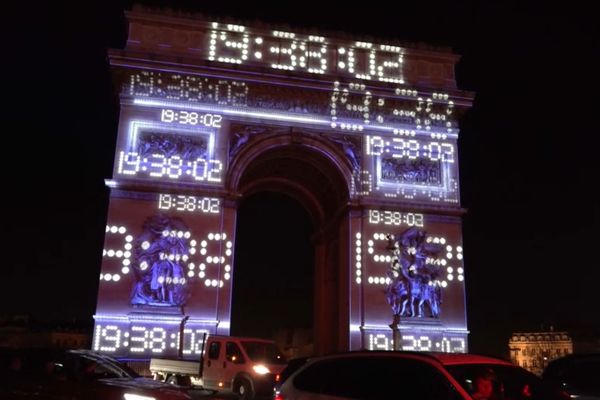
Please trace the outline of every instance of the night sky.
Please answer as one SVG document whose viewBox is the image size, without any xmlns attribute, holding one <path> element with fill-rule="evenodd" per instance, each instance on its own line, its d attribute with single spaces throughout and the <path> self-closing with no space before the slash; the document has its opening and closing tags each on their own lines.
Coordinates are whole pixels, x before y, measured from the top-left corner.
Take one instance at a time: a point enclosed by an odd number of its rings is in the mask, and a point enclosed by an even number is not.
<svg viewBox="0 0 600 400">
<path fill-rule="evenodd" d="M 395 2 L 393 7 L 372 3 L 324 11 L 314 2 L 282 2 L 268 8 L 249 1 L 235 6 L 230 1 L 206 2 L 169 2 L 171 7 L 221 17 L 230 16 L 251 27 L 257 20 L 291 30 L 295 27 L 337 31 L 387 42 L 395 39 L 449 46 L 463 57 L 455 70 L 459 88 L 475 92 L 474 106 L 462 120 L 459 144 L 462 206 L 468 209 L 463 226 L 470 347 L 474 351 L 499 354 L 505 351 L 510 331 L 554 328 L 585 332 L 599 331 L 600 283 L 598 173 L 598 64 L 598 24 L 590 10 L 512 6 L 510 2 Z M 0 314 L 26 313 L 43 320 L 62 319 L 91 323 L 95 306 L 109 194 L 103 179 L 111 177 L 119 111 L 115 88 L 111 85 L 106 48 L 124 48 L 126 33 L 124 11 L 131 3 L 106 3 L 84 8 L 48 5 L 23 11 L 2 41 L 9 49 L 4 76 L 6 109 L 3 130 L 4 181 L 2 226 L 5 258 L 1 268 Z M 292 275 L 281 274 L 278 287 L 266 287 L 242 305 L 234 302 L 234 319 L 253 310 L 262 330 L 240 323 L 240 330 L 254 334 L 266 334 L 278 327 L 310 324 L 312 256 L 308 235 L 311 229 L 306 213 L 297 203 L 277 195 L 264 194 L 243 203 L 239 218 L 240 235 L 247 239 L 235 249 L 241 277 L 245 264 L 254 267 L 252 276 L 236 286 L 234 301 L 268 278 L 267 273 L 283 262 Z M 265 240 L 251 231 L 259 214 L 266 226 L 288 230 L 266 256 Z M 295 224 L 282 224 L 282 215 Z M 288 316 L 299 315 L 297 322 Z"/>
</svg>

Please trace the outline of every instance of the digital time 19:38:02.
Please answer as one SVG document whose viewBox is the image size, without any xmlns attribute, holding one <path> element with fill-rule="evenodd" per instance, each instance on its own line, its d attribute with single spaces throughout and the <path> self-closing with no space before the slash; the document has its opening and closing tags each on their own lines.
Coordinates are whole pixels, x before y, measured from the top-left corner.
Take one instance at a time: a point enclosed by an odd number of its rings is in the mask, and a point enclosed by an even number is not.
<svg viewBox="0 0 600 400">
<path fill-rule="evenodd" d="M 222 116 L 218 114 L 204 113 L 200 113 L 191 111 L 167 109 L 161 109 L 161 122 L 172 123 L 177 123 L 182 125 L 201 126 L 215 128 L 221 128 Z"/>
<path fill-rule="evenodd" d="M 397 226 L 404 225 L 422 227 L 424 226 L 424 215 L 419 213 L 406 213 L 397 211 L 381 210 L 369 210 L 369 223 L 374 224 L 392 225 Z"/>
<path fill-rule="evenodd" d="M 220 201 L 218 198 L 200 197 L 185 195 L 159 194 L 158 208 L 162 210 L 168 210 L 210 213 L 220 213 Z"/>
</svg>

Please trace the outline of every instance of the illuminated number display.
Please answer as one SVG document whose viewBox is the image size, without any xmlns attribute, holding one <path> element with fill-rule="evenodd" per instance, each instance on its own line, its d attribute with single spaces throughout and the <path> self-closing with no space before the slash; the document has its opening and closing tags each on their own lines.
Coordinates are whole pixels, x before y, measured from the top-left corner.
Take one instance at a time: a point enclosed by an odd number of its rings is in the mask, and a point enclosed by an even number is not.
<svg viewBox="0 0 600 400">
<path fill-rule="evenodd" d="M 378 224 L 398 226 L 402 225 L 411 226 L 423 227 L 424 221 L 424 215 L 419 213 L 404 213 L 399 211 L 379 210 L 368 210 L 369 218 L 369 224 Z"/>
<path fill-rule="evenodd" d="M 457 204 L 459 200 L 458 179 L 458 170 L 456 160 L 455 143 L 451 141 L 429 140 L 417 137 L 401 137 L 385 135 L 374 135 L 366 134 L 364 138 L 365 169 L 360 176 L 361 184 L 359 191 L 361 195 L 372 196 L 380 196 L 418 202 L 442 202 L 448 204 Z M 373 213 L 371 222 L 376 224 L 380 216 L 386 217 L 385 213 Z"/>
<path fill-rule="evenodd" d="M 292 32 L 276 31 L 258 33 L 250 32 L 245 26 L 214 23 L 209 26 L 213 29 L 206 33 L 207 41 L 205 48 L 209 49 L 207 58 L 212 61 L 236 64 L 259 64 L 272 69 L 304 72 L 316 74 L 333 73 L 352 76 L 361 79 L 385 82 L 403 83 L 403 51 L 402 47 L 357 41 L 345 44 L 335 45 L 324 37 L 312 35 L 300 35 Z"/>
<path fill-rule="evenodd" d="M 220 213 L 220 199 L 214 198 L 183 195 L 159 194 L 158 209 L 163 210 L 188 211 L 190 212 L 213 213 Z"/>
<path fill-rule="evenodd" d="M 93 345 L 94 350 L 109 354 L 138 356 L 142 357 L 146 356 L 169 355 L 178 355 L 180 343 L 180 333 L 176 324 L 155 325 L 142 324 L 134 322 L 130 324 L 101 322 L 96 324 L 94 332 Z M 187 356 L 197 356 L 202 353 L 203 339 L 208 333 L 207 329 L 196 327 L 194 328 L 185 328 L 183 332 L 183 348 L 182 353 Z"/>
<path fill-rule="evenodd" d="M 217 114 L 204 113 L 200 113 L 192 111 L 166 109 L 162 109 L 161 112 L 161 122 L 172 123 L 177 123 L 182 125 L 201 126 L 212 128 L 221 128 L 222 116 Z"/>
<path fill-rule="evenodd" d="M 245 115 L 244 109 L 265 109 L 261 117 L 276 120 L 296 112 L 294 102 L 295 97 L 310 97 L 312 104 L 310 108 L 316 115 L 307 119 L 289 118 L 297 123 L 317 121 L 325 127 L 337 130 L 379 132 L 386 134 L 413 136 L 425 132 L 428 138 L 434 132 L 432 148 L 420 148 L 420 153 L 431 153 L 433 158 L 448 151 L 441 143 L 456 136 L 457 121 L 454 112 L 454 103 L 446 93 L 420 92 L 416 90 L 378 88 L 369 90 L 364 84 L 334 82 L 330 90 L 316 91 L 303 87 L 285 88 L 287 96 L 283 96 L 271 90 L 276 83 L 268 82 L 246 82 L 238 80 L 205 77 L 149 71 L 131 73 L 129 91 L 139 103 L 152 102 L 147 98 L 176 100 L 181 103 L 165 102 L 154 102 L 153 106 L 160 109 L 160 122 L 171 124 L 220 128 L 224 122 L 222 113 L 227 110 L 237 115 Z M 414 152 L 414 144 L 409 136 L 406 140 L 398 138 L 395 147 L 406 146 L 407 151 Z M 213 105 L 209 110 L 222 110 L 217 113 L 201 111 L 202 106 Z M 181 86 L 194 86 L 195 90 L 173 90 Z M 273 98 L 266 110 L 265 98 Z M 306 116 L 308 109 L 302 109 L 302 115 Z"/>
<path fill-rule="evenodd" d="M 225 168 L 224 163 L 215 156 L 215 137 L 222 123 L 222 116 L 217 114 L 168 109 L 160 109 L 157 116 L 154 110 L 146 111 L 142 109 L 140 117 L 132 117 L 126 125 L 127 131 L 122 134 L 126 139 L 121 150 L 118 150 L 115 165 L 115 176 L 119 177 L 169 182 L 179 182 L 209 185 L 217 185 L 222 183 Z M 188 205 L 188 210 L 193 206 Z"/>
<path fill-rule="evenodd" d="M 401 350 L 410 351 L 430 351 L 452 353 L 463 353 L 467 352 L 467 339 L 466 335 L 447 334 L 447 333 L 432 332 L 425 334 L 401 334 Z M 369 331 L 365 333 L 369 350 L 394 350 L 394 343 L 391 332 L 385 332 Z"/>
</svg>

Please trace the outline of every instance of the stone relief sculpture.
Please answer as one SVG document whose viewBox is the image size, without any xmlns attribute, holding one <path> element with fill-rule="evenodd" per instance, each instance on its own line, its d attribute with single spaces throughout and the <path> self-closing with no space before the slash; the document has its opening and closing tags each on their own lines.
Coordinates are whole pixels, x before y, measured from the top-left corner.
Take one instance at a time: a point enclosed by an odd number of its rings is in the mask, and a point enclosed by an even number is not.
<svg viewBox="0 0 600 400">
<path fill-rule="evenodd" d="M 384 180 L 402 183 L 415 184 L 440 185 L 442 181 L 441 176 L 441 166 L 439 161 L 433 161 L 429 159 L 420 157 L 415 159 L 382 159 L 382 177 Z"/>
<path fill-rule="evenodd" d="M 201 136 L 195 137 L 180 135 L 174 135 L 157 132 L 148 131 L 144 131 L 141 135 L 137 150 L 141 156 L 145 156 L 149 157 L 155 154 L 167 157 L 177 156 L 186 161 L 194 161 L 200 158 L 206 158 L 207 154 L 207 139 Z"/>
<path fill-rule="evenodd" d="M 183 264 L 189 256 L 188 240 L 190 235 L 187 227 L 179 218 L 171 218 L 163 214 L 159 214 L 148 218 L 143 225 L 143 232 L 134 243 L 134 258 L 132 265 L 135 281 L 131 296 L 131 304 L 136 305 L 169 306 L 184 306 L 189 296 L 188 287 Z"/>
<path fill-rule="evenodd" d="M 361 158 L 360 143 L 355 139 L 351 137 L 345 135 L 343 136 L 327 136 L 330 140 L 336 143 L 342 148 L 343 152 L 350 162 L 352 166 L 354 172 L 359 171 L 361 162 Z"/>
<path fill-rule="evenodd" d="M 426 232 L 415 227 L 411 227 L 398 236 L 388 235 L 388 248 L 393 254 L 392 263 L 387 273 L 390 280 L 385 292 L 388 303 L 391 307 L 395 318 L 404 317 L 424 317 L 439 318 L 441 310 L 441 287 L 438 279 L 442 272 L 439 266 L 427 262 L 437 255 L 442 249 L 441 245 L 433 243 L 427 239 Z M 426 306 L 429 310 L 429 315 L 425 314 Z"/>
</svg>

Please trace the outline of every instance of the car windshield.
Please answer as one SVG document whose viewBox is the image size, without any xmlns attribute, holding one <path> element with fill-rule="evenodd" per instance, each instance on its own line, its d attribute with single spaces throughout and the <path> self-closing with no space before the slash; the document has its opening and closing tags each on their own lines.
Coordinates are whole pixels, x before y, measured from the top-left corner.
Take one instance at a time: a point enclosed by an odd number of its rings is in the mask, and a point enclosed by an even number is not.
<svg viewBox="0 0 600 400">
<path fill-rule="evenodd" d="M 279 350 L 274 343 L 255 341 L 242 341 L 241 343 L 250 359 L 255 362 L 263 362 L 269 364 L 286 364 L 285 357 L 281 354 Z"/>
<path fill-rule="evenodd" d="M 462 364 L 446 366 L 446 368 L 471 396 L 475 400 L 491 400 L 500 399 L 523 400 L 551 400 L 566 399 L 565 395 L 543 383 L 539 377 L 521 368 L 514 366 L 490 364 Z"/>
</svg>

